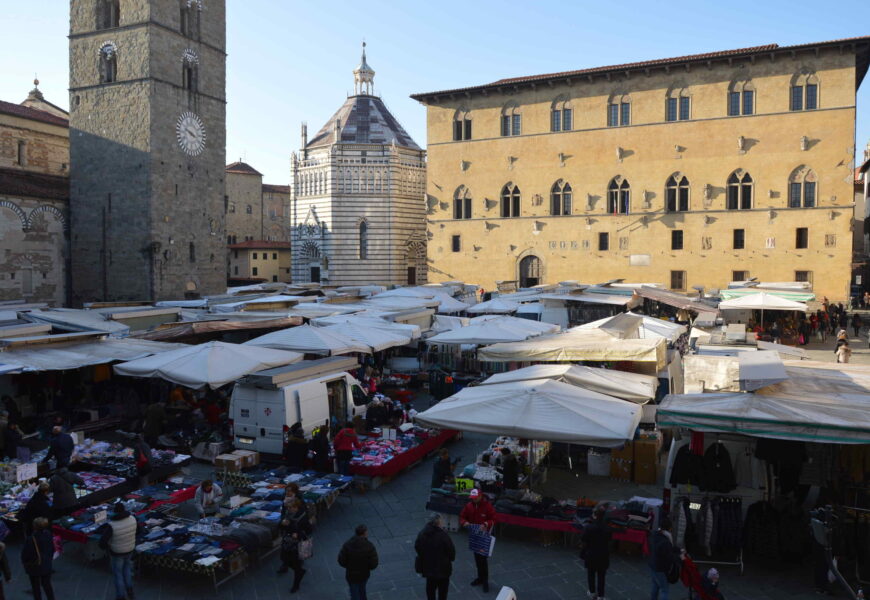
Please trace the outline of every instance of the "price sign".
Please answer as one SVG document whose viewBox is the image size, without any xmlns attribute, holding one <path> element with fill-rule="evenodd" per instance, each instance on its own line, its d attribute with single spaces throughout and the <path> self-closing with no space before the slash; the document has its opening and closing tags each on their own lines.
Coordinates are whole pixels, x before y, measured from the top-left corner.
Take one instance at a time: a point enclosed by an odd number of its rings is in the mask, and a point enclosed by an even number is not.
<svg viewBox="0 0 870 600">
<path fill-rule="evenodd" d="M 105 510 L 100 510 L 95 513 L 94 518 L 95 523 L 99 524 L 105 522 L 107 518 L 107 511 Z"/>
<path fill-rule="evenodd" d="M 37 478 L 37 463 L 25 463 L 17 466 L 16 473 L 16 478 L 17 482 L 22 482 Z"/>
<path fill-rule="evenodd" d="M 474 483 L 473 479 L 457 478 L 455 481 L 456 492 L 461 492 L 468 491 L 474 488 Z"/>
<path fill-rule="evenodd" d="M 237 495 L 230 497 L 230 506 L 233 510 L 234 509 L 239 507 L 241 503 L 241 496 Z"/>
</svg>

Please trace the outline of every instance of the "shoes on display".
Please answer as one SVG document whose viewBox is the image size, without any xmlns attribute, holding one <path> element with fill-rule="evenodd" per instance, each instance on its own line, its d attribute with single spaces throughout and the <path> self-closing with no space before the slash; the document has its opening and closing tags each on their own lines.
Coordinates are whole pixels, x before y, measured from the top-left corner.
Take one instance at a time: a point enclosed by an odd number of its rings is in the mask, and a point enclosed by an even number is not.
<svg viewBox="0 0 870 600">
<path fill-rule="evenodd" d="M 473 586 L 477 586 L 482 584 L 483 582 L 478 578 L 477 578 L 473 580 L 470 585 Z"/>
</svg>

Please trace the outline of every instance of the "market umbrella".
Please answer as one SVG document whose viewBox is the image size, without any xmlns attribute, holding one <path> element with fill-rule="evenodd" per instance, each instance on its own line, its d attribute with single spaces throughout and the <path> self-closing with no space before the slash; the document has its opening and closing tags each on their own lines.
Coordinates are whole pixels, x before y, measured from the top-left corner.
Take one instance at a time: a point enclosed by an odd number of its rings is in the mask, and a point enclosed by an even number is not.
<svg viewBox="0 0 870 600">
<path fill-rule="evenodd" d="M 531 380 L 465 388 L 416 416 L 416 421 L 428 426 L 546 441 L 570 443 L 601 447 L 617 447 L 632 439 L 641 417 L 641 406 L 555 380 Z"/>
<path fill-rule="evenodd" d="M 496 374 L 483 381 L 480 385 L 488 385 L 537 379 L 552 379 L 625 400 L 643 404 L 655 398 L 658 380 L 653 376 L 615 370 L 571 364 L 540 364 Z"/>
<path fill-rule="evenodd" d="M 115 365 L 113 370 L 120 375 L 140 377 L 158 377 L 187 387 L 198 388 L 206 386 L 217 388 L 253 372 L 298 362 L 303 358 L 299 353 L 213 341 L 203 344 L 186 347 Z"/>
<path fill-rule="evenodd" d="M 468 325 L 474 325 L 480 323 L 487 322 L 503 324 L 520 330 L 527 331 L 534 335 L 559 332 L 560 328 L 559 325 L 541 321 L 538 321 L 506 315 L 487 314 L 471 318 Z"/>
<path fill-rule="evenodd" d="M 323 329 L 354 340 L 370 347 L 375 352 L 397 346 L 401 346 L 411 343 L 412 335 L 392 329 L 372 327 L 351 322 L 325 326 Z"/>
<path fill-rule="evenodd" d="M 720 310 L 736 309 L 745 310 L 761 310 L 761 324 L 763 327 L 764 319 L 764 309 L 771 310 L 794 311 L 806 312 L 807 308 L 806 304 L 784 298 L 765 292 L 762 292 L 720 302 L 719 307 Z"/>
<path fill-rule="evenodd" d="M 508 314 L 516 312 L 519 307 L 518 303 L 502 300 L 497 298 L 492 300 L 487 301 L 476 304 L 467 309 L 468 314 Z"/>
<path fill-rule="evenodd" d="M 332 356 L 356 352 L 365 353 L 372 352 L 368 345 L 361 343 L 345 335 L 341 335 L 324 327 L 314 327 L 310 325 L 304 325 L 269 333 L 245 342 L 245 346 L 257 346 L 319 355 Z"/>
</svg>

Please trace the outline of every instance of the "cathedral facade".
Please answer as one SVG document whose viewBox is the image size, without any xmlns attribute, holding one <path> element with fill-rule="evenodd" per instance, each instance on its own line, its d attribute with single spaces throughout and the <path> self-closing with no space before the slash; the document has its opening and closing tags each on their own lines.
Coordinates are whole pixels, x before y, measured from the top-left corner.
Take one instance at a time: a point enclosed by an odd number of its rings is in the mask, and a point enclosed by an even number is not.
<svg viewBox="0 0 870 600">
<path fill-rule="evenodd" d="M 425 151 L 418 146 L 391 114 L 373 87 L 374 70 L 368 65 L 364 47 L 360 64 L 354 71 L 354 92 L 310 140 L 303 123 L 301 151 L 291 157 L 292 181 L 291 203 L 292 273 L 294 283 L 317 282 L 331 285 L 390 284 L 419 284 L 427 282 L 425 200 L 426 172 Z"/>
</svg>

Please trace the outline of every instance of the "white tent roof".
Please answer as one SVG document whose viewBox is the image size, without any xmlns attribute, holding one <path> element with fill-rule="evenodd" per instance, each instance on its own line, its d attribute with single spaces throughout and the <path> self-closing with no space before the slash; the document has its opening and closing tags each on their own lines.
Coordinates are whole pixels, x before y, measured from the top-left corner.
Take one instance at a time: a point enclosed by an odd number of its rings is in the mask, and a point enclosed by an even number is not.
<svg viewBox="0 0 870 600">
<path fill-rule="evenodd" d="M 436 293 L 433 298 L 440 302 L 438 309 L 439 312 L 444 313 L 451 313 L 460 312 L 468 309 L 470 305 L 460 301 L 444 293 Z"/>
<path fill-rule="evenodd" d="M 377 295 L 361 302 L 364 306 L 374 308 L 400 311 L 434 307 L 438 307 L 438 300 L 433 298 L 393 296 L 383 297 L 383 295 Z"/>
<path fill-rule="evenodd" d="M 0 353 L 0 365 L 5 365 L 9 368 L 0 367 L 0 371 L 6 372 L 21 371 L 41 371 L 77 369 L 81 367 L 118 361 L 128 361 L 187 347 L 186 345 L 129 338 L 118 339 L 108 338 L 93 341 L 72 343 L 36 345 L 13 348 Z"/>
<path fill-rule="evenodd" d="M 245 342 L 244 346 L 257 346 L 306 353 L 330 356 L 357 352 L 370 354 L 371 350 L 368 345 L 359 342 L 345 335 L 341 335 L 324 327 L 314 327 L 310 325 L 305 325 L 272 332 Z"/>
<path fill-rule="evenodd" d="M 468 326 L 471 320 L 467 317 L 461 317 L 435 314 L 433 317 L 432 325 L 430 331 L 433 335 L 439 333 L 453 330 Z"/>
<path fill-rule="evenodd" d="M 369 313 L 359 313 L 355 314 L 345 314 L 318 318 L 313 321 L 315 325 L 322 326 L 344 323 L 351 323 L 365 326 L 393 331 L 411 336 L 411 339 L 418 339 L 421 335 L 421 328 L 416 325 L 408 323 L 397 323 L 389 321 Z"/>
<path fill-rule="evenodd" d="M 744 391 L 753 391 L 786 380 L 788 376 L 777 352 L 762 350 L 743 352 L 738 353 L 739 377 L 740 389 Z"/>
<path fill-rule="evenodd" d="M 352 313 L 361 309 L 356 305 L 352 308 L 342 304 L 306 302 L 308 303 L 301 303 L 287 309 L 286 314 L 290 316 L 299 316 L 307 318 L 315 318 Z"/>
<path fill-rule="evenodd" d="M 507 435 L 521 438 L 607 447 L 616 447 L 633 438 L 641 416 L 641 406 L 554 380 L 531 380 L 466 388 L 416 416 L 416 421 L 430 426 L 499 435 Z"/>
<path fill-rule="evenodd" d="M 522 341 L 541 333 L 536 333 L 494 320 L 481 322 L 438 334 L 428 339 L 429 343 L 452 344 L 474 344 L 478 345 L 502 342 Z"/>
<path fill-rule="evenodd" d="M 519 305 L 516 303 L 496 298 L 488 301 L 479 303 L 467 309 L 468 314 L 482 314 L 486 313 L 493 314 L 509 314 L 517 311 Z"/>
<path fill-rule="evenodd" d="M 658 381 L 656 377 L 615 370 L 568 364 L 541 364 L 493 375 L 480 384 L 482 385 L 499 384 L 514 381 L 522 381 L 536 379 L 553 379 L 607 395 L 642 404 L 655 398 Z"/>
<path fill-rule="evenodd" d="M 812 361 L 784 361 L 787 380 L 760 389 L 753 393 L 702 393 L 667 396 L 658 408 L 657 419 L 660 425 L 684 427 L 700 431 L 731 432 L 761 437 L 832 443 L 870 443 L 870 421 L 867 417 L 870 412 L 870 367 L 862 365 L 835 364 Z"/>
<path fill-rule="evenodd" d="M 64 331 L 79 332 L 97 331 L 106 333 L 113 337 L 125 337 L 129 335 L 130 327 L 118 322 L 109 320 L 99 312 L 85 310 L 60 308 L 48 310 L 34 310 L 22 314 L 24 319 L 37 323 L 49 324 L 56 328 Z"/>
<path fill-rule="evenodd" d="M 211 305 L 211 311 L 215 313 L 219 313 L 236 312 L 249 305 L 285 302 L 303 302 L 310 299 L 307 297 L 278 294 L 269 296 L 256 297 L 248 299 L 243 299 L 236 301 Z"/>
<path fill-rule="evenodd" d="M 629 312 L 584 324 L 570 329 L 568 331 L 599 328 L 609 332 L 617 328 L 626 333 L 624 337 L 633 338 L 654 338 L 659 337 L 675 342 L 686 330 L 685 326 L 644 315 L 639 315 Z"/>
<path fill-rule="evenodd" d="M 588 361 L 634 361 L 655 363 L 657 370 L 661 370 L 666 364 L 666 355 L 667 345 L 664 339 L 618 339 L 599 329 L 577 330 L 543 336 L 522 342 L 499 343 L 478 350 L 478 360 L 496 362 L 515 361 L 540 361 L 563 362 Z"/>
<path fill-rule="evenodd" d="M 534 321 L 529 319 L 521 318 L 505 315 L 483 315 L 469 319 L 469 324 L 474 325 L 486 322 L 503 324 L 519 330 L 534 334 L 556 333 L 560 330 L 560 326 L 555 324 L 544 322 Z"/>
<path fill-rule="evenodd" d="M 250 373 L 297 362 L 303 358 L 299 353 L 213 341 L 205 344 L 193 346 L 186 346 L 176 350 L 120 364 L 114 366 L 115 372 L 121 375 L 140 377 L 157 377 L 192 388 L 207 386 L 217 388 Z"/>
<path fill-rule="evenodd" d="M 805 312 L 807 308 L 806 304 L 784 298 L 765 292 L 755 293 L 719 303 L 719 310 L 736 309 L 749 310 L 753 309 L 764 310 L 774 310 L 797 311 Z"/>
<path fill-rule="evenodd" d="M 342 337 L 346 337 L 366 345 L 373 351 L 380 351 L 389 348 L 409 344 L 412 338 L 410 334 L 384 328 L 371 327 L 351 322 L 345 322 L 324 327 L 325 330 L 335 333 Z"/>
</svg>

